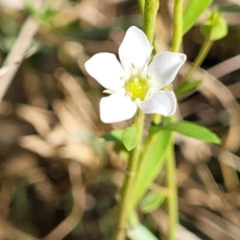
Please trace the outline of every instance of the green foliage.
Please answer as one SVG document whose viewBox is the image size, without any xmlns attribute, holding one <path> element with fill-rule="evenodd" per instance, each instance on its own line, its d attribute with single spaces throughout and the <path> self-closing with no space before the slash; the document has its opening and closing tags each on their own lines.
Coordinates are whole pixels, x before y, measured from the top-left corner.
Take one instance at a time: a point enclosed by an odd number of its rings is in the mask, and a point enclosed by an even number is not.
<svg viewBox="0 0 240 240">
<path fill-rule="evenodd" d="M 226 21 L 222 15 L 223 14 L 216 9 L 214 9 L 200 29 L 205 38 L 214 41 L 218 40 L 226 36 L 228 32 L 228 26 Z"/>
<path fill-rule="evenodd" d="M 119 149 L 121 149 L 125 147 L 128 151 L 130 151 L 135 148 L 138 140 L 139 134 L 139 128 L 135 125 L 133 125 L 125 129 L 119 129 L 113 130 L 108 133 L 103 135 L 104 136 L 100 137 L 106 141 L 113 141 Z"/>
<path fill-rule="evenodd" d="M 128 234 L 131 236 L 129 236 L 131 240 L 157 240 L 158 238 L 151 233 L 150 230 L 143 225 L 139 223 L 140 224 L 136 225 L 132 231 L 132 233 Z"/>
<path fill-rule="evenodd" d="M 125 147 L 122 142 L 122 134 L 124 130 L 122 129 L 115 129 L 117 130 L 113 130 L 108 133 L 105 134 L 100 138 L 106 141 L 113 141 L 114 143 L 114 149 L 116 153 L 118 153 L 121 158 L 127 160 L 129 155 L 129 153 L 127 152 Z"/>
<path fill-rule="evenodd" d="M 183 34 L 187 33 L 189 30 L 195 23 L 201 14 L 209 7 L 212 2 L 212 0 L 189 0 L 189 1 L 183 14 Z"/>
<path fill-rule="evenodd" d="M 229 4 L 221 6 L 217 7 L 220 9 L 218 10 L 222 12 L 233 13 L 240 13 L 240 5 L 236 4 Z"/>
<path fill-rule="evenodd" d="M 139 224 L 138 214 L 137 213 L 135 209 L 129 209 L 128 214 L 128 215 L 129 226 L 135 226 Z"/>
<path fill-rule="evenodd" d="M 108 133 L 107 133 L 100 137 L 103 139 L 107 141 L 114 141 L 116 143 L 122 143 L 121 138 L 123 131 L 122 129 L 115 129 L 117 130 L 113 130 Z"/>
<path fill-rule="evenodd" d="M 122 135 L 121 134 L 122 141 L 127 150 L 129 151 L 133 150 L 136 146 L 138 141 L 139 135 L 139 128 L 135 125 L 133 123 L 133 125 L 123 130 Z"/>
<path fill-rule="evenodd" d="M 197 89 L 198 87 L 202 82 L 202 80 L 197 80 L 193 81 L 186 81 L 178 87 L 178 88 L 175 92 L 177 96 L 180 96 L 186 93 L 188 93 L 192 91 Z"/>
<path fill-rule="evenodd" d="M 29 13 L 39 21 L 42 25 L 46 27 L 50 27 L 51 26 L 51 22 L 52 18 L 59 12 L 55 9 L 46 7 L 46 9 L 42 8 L 40 8 L 40 9 L 33 5 L 31 1 L 25 1 L 26 9 Z"/>
<path fill-rule="evenodd" d="M 186 121 L 182 121 L 180 122 L 170 123 L 170 124 L 166 126 L 166 129 L 171 131 L 175 131 L 187 136 L 191 137 L 211 143 L 218 144 L 220 143 L 220 138 L 214 133 L 207 128 L 199 125 L 198 124 Z"/>
<path fill-rule="evenodd" d="M 143 213 L 149 213 L 159 208 L 163 203 L 166 198 L 166 195 L 159 192 L 155 192 L 151 191 L 145 196 L 139 205 L 139 207 Z"/>
<path fill-rule="evenodd" d="M 153 181 L 157 176 L 162 168 L 165 162 L 165 154 L 171 138 L 171 132 L 164 129 L 159 129 L 159 131 L 155 132 L 151 135 L 147 145 L 146 145 L 142 155 L 141 162 L 139 168 L 138 173 L 135 179 L 135 183 L 132 196 L 132 206 L 135 207 L 141 199 Z"/>
</svg>

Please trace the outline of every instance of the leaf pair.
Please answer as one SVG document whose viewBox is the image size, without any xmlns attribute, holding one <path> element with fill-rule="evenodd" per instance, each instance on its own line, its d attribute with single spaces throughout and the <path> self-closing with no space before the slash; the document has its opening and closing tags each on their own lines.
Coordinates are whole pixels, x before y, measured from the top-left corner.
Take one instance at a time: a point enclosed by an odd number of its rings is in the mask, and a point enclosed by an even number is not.
<svg viewBox="0 0 240 240">
<path fill-rule="evenodd" d="M 138 173 L 135 179 L 135 183 L 133 191 L 133 196 L 131 204 L 133 208 L 137 206 L 139 202 L 151 184 L 157 176 L 164 165 L 165 161 L 165 154 L 171 139 L 171 132 L 178 132 L 184 135 L 208 142 L 210 143 L 219 144 L 220 140 L 218 136 L 207 128 L 191 122 L 185 121 L 176 122 L 168 123 L 163 127 L 155 126 L 150 129 L 150 133 L 142 151 L 142 153 L 139 165 Z M 134 124 L 124 130 L 114 130 L 110 133 L 104 136 L 104 139 L 109 141 L 115 141 L 118 145 L 121 141 L 128 151 L 131 151 L 136 146 L 138 139 L 139 130 Z"/>
</svg>

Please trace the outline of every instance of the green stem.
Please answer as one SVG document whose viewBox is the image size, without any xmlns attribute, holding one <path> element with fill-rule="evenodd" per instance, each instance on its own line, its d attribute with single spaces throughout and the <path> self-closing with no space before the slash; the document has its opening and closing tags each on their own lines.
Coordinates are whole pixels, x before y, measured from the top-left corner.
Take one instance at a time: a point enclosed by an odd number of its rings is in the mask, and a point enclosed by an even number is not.
<svg viewBox="0 0 240 240">
<path fill-rule="evenodd" d="M 160 0 L 146 0 L 144 4 L 144 2 L 143 0 L 139 0 L 142 5 L 140 3 L 140 8 L 144 7 L 144 31 L 151 45 L 153 44 L 153 40 L 154 36 L 155 27 L 157 12 L 159 8 L 160 4 Z M 154 120 L 153 120 L 155 124 L 160 122 L 160 115 L 157 115 L 155 114 Z M 156 121 L 154 121 L 155 119 L 156 117 Z"/>
<path fill-rule="evenodd" d="M 175 240 L 176 238 L 176 230 L 178 223 L 178 194 L 176 174 L 176 168 L 174 151 L 173 138 L 172 139 L 167 150 L 167 160 L 166 164 L 167 178 L 167 185 L 169 190 L 168 201 L 168 212 L 169 216 L 168 235 L 168 239 L 171 240 Z M 174 4 L 173 17 L 173 33 L 172 46 L 171 50 L 174 52 L 178 52 L 180 50 L 182 42 L 182 16 L 183 8 L 182 10 L 183 0 L 175 0 Z"/>
<path fill-rule="evenodd" d="M 155 26 L 157 13 L 159 6 L 159 0 L 146 0 L 144 6 L 144 24 L 143 28 L 146 35 L 151 45 L 152 45 L 154 36 Z"/>
<path fill-rule="evenodd" d="M 138 3 L 141 13 L 144 13 L 145 0 L 138 0 Z"/>
<path fill-rule="evenodd" d="M 206 57 L 210 50 L 212 46 L 213 43 L 214 42 L 209 39 L 205 39 L 205 40 L 198 55 L 195 60 L 191 67 L 185 76 L 183 81 L 185 80 L 189 80 L 189 79 L 194 71 L 199 67 L 200 67 L 202 63 Z"/>
<path fill-rule="evenodd" d="M 135 123 L 139 128 L 139 132 L 140 130 L 139 136 L 138 143 L 136 147 L 133 151 L 127 167 L 127 172 L 122 189 L 121 199 L 119 205 L 119 214 L 118 219 L 117 230 L 113 240 L 124 240 L 126 235 L 126 229 L 129 206 L 129 203 L 131 199 L 132 194 L 132 190 L 134 183 L 134 178 L 137 174 L 138 164 L 140 156 L 141 150 L 143 133 L 144 125 L 144 114 L 140 111 L 135 119 Z M 145 1 L 143 0 L 139 0 L 140 9 L 141 9 L 142 13 L 144 9 L 144 30 L 147 37 L 151 45 L 153 42 L 155 27 L 156 17 L 159 6 L 159 0 L 149 0 Z"/>
<path fill-rule="evenodd" d="M 173 33 L 172 46 L 171 50 L 174 52 L 178 52 L 181 46 L 182 42 L 182 22 L 182 15 L 183 9 L 182 11 L 183 0 L 175 0 L 173 14 Z"/>
<path fill-rule="evenodd" d="M 140 110 L 138 114 L 135 118 L 135 119 L 134 123 L 139 127 L 139 132 L 140 130 L 139 136 L 138 143 L 135 149 L 133 150 L 131 158 L 129 160 L 126 172 L 126 175 L 124 183 L 122 188 L 121 199 L 119 205 L 119 213 L 117 227 L 116 236 L 115 234 L 114 240 L 121 240 L 125 239 L 126 233 L 126 229 L 129 206 L 129 202 L 131 201 L 133 182 L 134 184 L 134 178 L 136 175 L 139 159 L 141 151 L 142 140 L 144 125 L 144 115 Z"/>
<path fill-rule="evenodd" d="M 169 221 L 168 232 L 169 230 L 168 240 L 175 240 L 176 238 L 176 230 L 178 223 L 178 193 L 177 184 L 176 171 L 175 156 L 172 141 L 171 141 L 168 148 L 167 153 L 166 172 L 167 170 L 167 183 L 169 192 L 168 199 L 168 207 Z"/>
</svg>

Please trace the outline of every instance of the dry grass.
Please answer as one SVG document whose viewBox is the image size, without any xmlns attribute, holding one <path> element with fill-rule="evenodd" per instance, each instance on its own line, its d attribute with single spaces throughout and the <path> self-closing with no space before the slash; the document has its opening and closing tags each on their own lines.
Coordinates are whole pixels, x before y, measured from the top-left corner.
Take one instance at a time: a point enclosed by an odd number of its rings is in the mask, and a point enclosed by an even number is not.
<svg viewBox="0 0 240 240">
<path fill-rule="evenodd" d="M 116 53 L 120 43 L 128 26 L 135 25 L 141 26 L 141 19 L 136 1 L 106 0 L 101 1 L 89 0 L 72 2 L 65 0 L 59 2 L 58 11 L 52 20 L 52 27 L 41 25 L 34 17 L 27 18 L 24 10 L 10 9 L 3 3 L 0 16 L 0 43 L 0 54 L 2 65 L 0 72 L 0 158 L 0 240 L 11 239 L 42 239 L 46 240 L 75 239 L 96 240 L 109 239 L 114 229 L 116 194 L 122 181 L 125 164 L 123 158 L 115 154 L 112 144 L 105 146 L 97 137 L 113 128 L 125 126 L 129 123 L 106 125 L 100 122 L 98 112 L 98 103 L 103 91 L 93 79 L 88 76 L 84 68 L 84 62 L 95 53 L 105 51 Z M 176 135 L 176 151 L 178 167 L 177 171 L 179 190 L 180 224 L 177 233 L 177 239 L 185 240 L 206 239 L 222 240 L 231 239 L 239 240 L 240 232 L 240 187 L 239 182 L 240 160 L 239 156 L 240 134 L 240 111 L 238 101 L 240 97 L 239 70 L 239 28 L 235 26 L 226 39 L 215 44 L 203 66 L 194 73 L 194 79 L 202 79 L 203 83 L 198 90 L 180 100 L 179 110 L 176 119 L 184 118 L 209 127 L 222 137 L 222 145 L 218 147 L 186 137 Z M 169 49 L 171 19 L 170 6 L 167 1 L 162 1 L 156 28 L 156 45 L 157 51 Z M 166 239 L 167 221 L 168 215 L 162 210 L 157 210 L 149 216 L 140 216 L 154 231 L 160 239 Z M 180 74 L 184 74 L 189 67 L 189 62 L 193 60 L 202 42 L 198 27 L 196 27 L 184 38 L 184 49 L 190 59 L 182 69 Z M 239 15 L 227 15 L 228 23 L 236 23 Z M 3 44 L 13 36 L 14 40 L 10 48 Z M 3 24 L 9 22 L 9 29 Z M 161 182 L 157 180 L 156 184 L 161 186 Z"/>
</svg>

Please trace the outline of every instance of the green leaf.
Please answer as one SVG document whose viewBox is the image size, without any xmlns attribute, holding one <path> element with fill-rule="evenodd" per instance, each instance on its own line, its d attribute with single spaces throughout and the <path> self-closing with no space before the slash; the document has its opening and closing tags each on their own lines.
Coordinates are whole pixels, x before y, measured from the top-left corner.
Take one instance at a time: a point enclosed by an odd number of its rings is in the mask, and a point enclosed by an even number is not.
<svg viewBox="0 0 240 240">
<path fill-rule="evenodd" d="M 118 130 L 113 130 L 107 133 L 100 137 L 100 139 L 102 139 L 106 141 L 111 141 L 115 143 L 114 146 L 114 151 L 118 154 L 121 159 L 126 160 L 128 159 L 130 153 L 127 150 L 125 146 L 122 141 L 122 135 L 124 131 L 124 129 L 116 129 Z"/>
<path fill-rule="evenodd" d="M 108 133 L 107 133 L 100 137 L 103 139 L 107 141 L 113 141 L 117 143 L 122 143 L 121 137 L 123 132 L 123 129 L 116 129 L 118 130 L 113 130 Z"/>
<path fill-rule="evenodd" d="M 187 136 L 202 140 L 210 143 L 219 144 L 221 141 L 219 137 L 214 133 L 207 128 L 191 122 L 186 121 L 182 121 L 180 122 L 172 123 L 166 126 L 166 129 L 171 131 L 175 131 Z"/>
<path fill-rule="evenodd" d="M 132 201 L 131 203 L 134 208 L 141 199 L 153 181 L 157 176 L 161 170 L 165 162 L 165 154 L 171 138 L 171 132 L 164 129 L 158 129 L 157 133 L 154 130 L 152 135 L 143 152 L 139 169 L 138 174 L 135 179 L 135 183 L 132 196 Z"/>
<path fill-rule="evenodd" d="M 189 92 L 194 90 L 198 88 L 198 87 L 202 82 L 202 80 L 196 80 L 194 81 L 187 81 L 180 85 L 176 91 L 175 92 L 177 96 L 180 96 L 186 93 L 190 93 Z"/>
<path fill-rule="evenodd" d="M 150 230 L 143 225 L 139 223 L 139 224 L 135 226 L 132 230 L 129 235 L 131 235 L 128 237 L 132 240 L 157 240 L 159 239 L 155 236 L 154 236 L 152 232 L 150 232 Z"/>
<path fill-rule="evenodd" d="M 228 32 L 228 26 L 227 22 L 220 12 L 215 8 L 201 27 L 200 29 L 205 38 L 214 41 L 218 40 L 226 36 Z"/>
<path fill-rule="evenodd" d="M 138 141 L 139 135 L 139 128 L 135 125 L 133 125 L 123 130 L 121 137 L 122 137 L 122 141 L 127 150 L 130 151 L 136 147 Z"/>
<path fill-rule="evenodd" d="M 139 223 L 138 215 L 135 209 L 129 208 L 128 213 L 128 217 L 129 225 L 132 226 L 138 225 Z"/>
<path fill-rule="evenodd" d="M 159 192 L 155 192 L 151 191 L 144 197 L 139 206 L 142 212 L 145 213 L 149 213 L 159 208 L 163 203 L 166 198 L 166 195 Z"/>
<path fill-rule="evenodd" d="M 218 10 L 222 12 L 233 13 L 240 13 L 240 5 L 236 4 L 229 4 L 221 6 L 217 7 L 220 9 Z"/>
<path fill-rule="evenodd" d="M 184 11 L 183 16 L 183 34 L 185 34 L 195 23 L 199 17 L 209 6 L 212 2 L 212 0 L 189 0 L 187 5 Z"/>
</svg>

